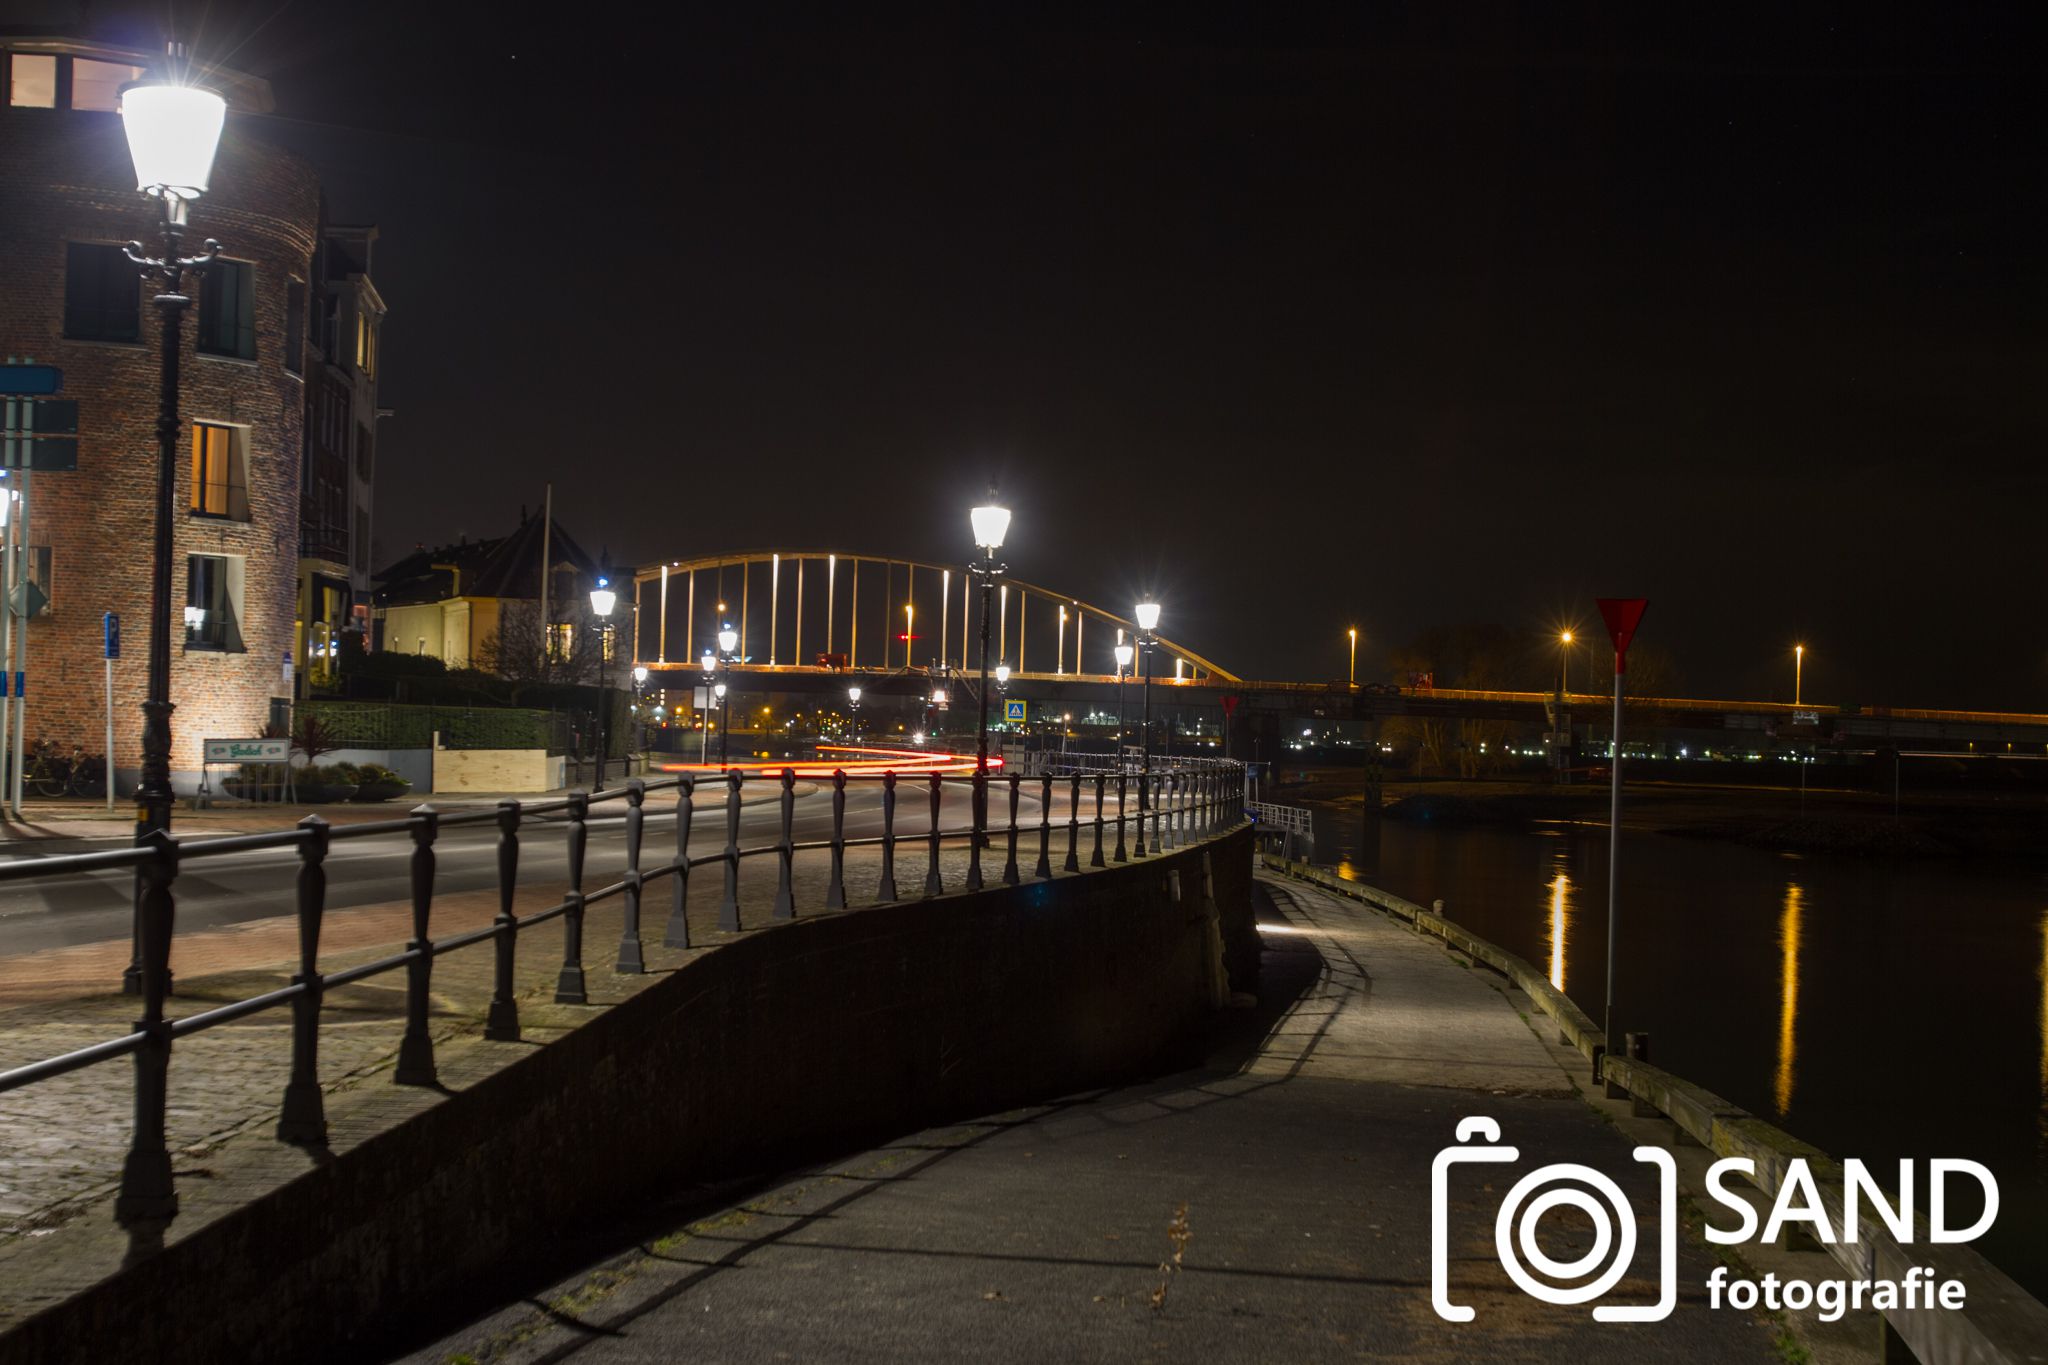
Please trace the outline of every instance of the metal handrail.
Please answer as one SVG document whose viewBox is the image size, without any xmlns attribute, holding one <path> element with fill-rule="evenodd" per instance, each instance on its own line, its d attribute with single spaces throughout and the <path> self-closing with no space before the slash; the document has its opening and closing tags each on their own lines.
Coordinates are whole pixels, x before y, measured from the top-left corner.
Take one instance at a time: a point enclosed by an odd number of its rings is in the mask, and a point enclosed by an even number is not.
<svg viewBox="0 0 2048 1365">
<path fill-rule="evenodd" d="M 620 898 L 625 912 L 615 971 L 644 973 L 641 914 L 646 887 L 667 877 L 674 884 L 662 942 L 674 948 L 692 947 L 686 914 L 691 873 L 716 866 L 724 878 L 717 913 L 720 930 L 741 931 L 740 868 L 747 860 L 774 857 L 777 881 L 772 920 L 797 917 L 792 864 L 798 853 L 831 853 L 825 910 L 846 908 L 845 850 L 875 846 L 883 852 L 874 903 L 898 900 L 894 855 L 905 841 L 921 841 L 930 856 L 922 892 L 928 898 L 946 891 L 937 856 L 945 843 L 968 840 L 967 890 L 983 887 L 983 849 L 999 857 L 1003 884 L 1052 877 L 1056 827 L 1066 834 L 1062 871 L 1079 872 L 1083 825 L 1091 827 L 1090 868 L 1128 861 L 1126 826 L 1136 826 L 1135 857 L 1223 833 L 1245 820 L 1243 765 L 1216 758 L 1154 757 L 1149 772 L 1137 767 L 967 776 L 834 771 L 831 777 L 832 836 L 823 840 L 793 838 L 796 769 L 635 779 L 607 790 L 449 813 L 424 804 L 399 818 L 338 826 L 311 814 L 289 830 L 186 840 L 158 831 L 130 848 L 0 863 L 0 883 L 134 869 L 143 1017 L 131 1033 L 0 1073 L 1 1094 L 121 1056 L 135 1055 L 135 1126 L 114 1211 L 123 1223 L 170 1220 L 177 1212 L 166 1137 L 170 1053 L 175 1040 L 285 1005 L 293 1011 L 291 1068 L 276 1132 L 280 1141 L 317 1145 L 326 1142 L 327 1124 L 318 1075 L 319 1016 L 325 991 L 402 969 L 408 973 L 406 1016 L 394 1082 L 437 1086 L 434 1046 L 427 1027 L 434 959 L 487 940 L 494 945 L 494 980 L 484 1037 L 504 1041 L 521 1037 L 514 974 L 519 933 L 557 919 L 564 921 L 563 961 L 554 998 L 557 1003 L 588 1004 L 583 956 L 584 916 L 591 904 Z M 299 962 L 290 984 L 176 1020 L 166 1018 L 177 876 L 184 861 L 281 848 L 296 852 Z M 409 837 L 412 936 L 402 951 L 329 975 L 319 969 L 319 938 L 326 905 L 326 858 L 333 841 Z M 492 924 L 439 941 L 430 936 L 437 840 L 444 828 L 496 825 L 499 911 Z M 536 818 L 566 831 L 569 884 L 556 904 L 528 915 L 515 912 L 521 830 Z M 624 805 L 625 865 L 616 881 L 585 891 L 584 875 L 592 807 Z M 779 835 L 766 843 L 740 844 L 740 815 L 747 787 L 766 782 L 776 787 Z M 649 793 L 677 793 L 673 853 L 649 866 L 643 857 Z M 849 786 L 865 783 L 881 788 L 882 834 L 846 836 L 845 797 Z M 699 810 L 724 820 L 724 848 L 694 855 L 688 846 Z M 939 822 L 947 785 L 974 790 L 969 824 L 945 828 Z M 923 797 L 930 819 L 923 829 L 897 829 L 898 794 L 906 784 Z M 1007 821 L 990 824 L 985 786 L 1007 788 Z M 1058 828 L 1050 817 L 1056 784 L 1066 791 L 1069 818 Z M 1039 809 L 1035 822 L 1020 815 L 1025 786 L 1033 787 Z M 1105 834 L 1113 825 L 1116 852 L 1104 859 Z M 1091 789 L 1092 817 L 1081 815 Z"/>
</svg>

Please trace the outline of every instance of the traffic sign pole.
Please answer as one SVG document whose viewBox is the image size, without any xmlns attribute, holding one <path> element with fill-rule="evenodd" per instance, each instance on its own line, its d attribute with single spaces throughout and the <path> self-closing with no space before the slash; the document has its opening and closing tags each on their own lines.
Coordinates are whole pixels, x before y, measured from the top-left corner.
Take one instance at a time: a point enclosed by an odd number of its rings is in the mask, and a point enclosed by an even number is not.
<svg viewBox="0 0 2048 1365">
<path fill-rule="evenodd" d="M 1608 1050 L 1615 1045 L 1614 1020 L 1615 976 L 1618 936 L 1618 856 L 1620 837 L 1622 758 L 1621 735 L 1623 695 L 1627 652 L 1647 606 L 1647 599 L 1597 599 L 1597 604 L 1607 626 L 1614 648 L 1612 748 L 1610 761 L 1611 795 L 1608 872 L 1608 925 L 1605 1000 L 1602 1027 Z M 1610 1083 L 1610 1098 L 1615 1093 Z M 1600 1064 L 1604 1074 L 1604 1056 Z"/>
<path fill-rule="evenodd" d="M 114 808 L 115 788 L 113 757 L 114 747 L 114 729 L 113 662 L 120 654 L 120 616 L 113 612 L 105 612 L 103 616 L 103 630 L 106 704 L 104 766 L 106 808 L 111 812 Z"/>
</svg>

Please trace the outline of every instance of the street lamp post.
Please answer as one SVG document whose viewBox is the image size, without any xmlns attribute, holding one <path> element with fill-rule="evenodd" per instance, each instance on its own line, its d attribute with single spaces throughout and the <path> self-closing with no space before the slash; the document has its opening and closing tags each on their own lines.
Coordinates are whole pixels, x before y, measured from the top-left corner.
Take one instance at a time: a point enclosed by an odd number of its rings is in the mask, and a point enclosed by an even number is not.
<svg viewBox="0 0 2048 1365">
<path fill-rule="evenodd" d="M 853 743 L 857 746 L 860 741 L 859 709 L 863 690 L 859 685 L 855 684 L 848 687 L 848 696 L 850 709 L 852 717 L 853 737 Z"/>
<path fill-rule="evenodd" d="M 1560 632 L 1560 667 L 1556 721 L 1557 730 L 1563 739 L 1553 741 L 1553 751 L 1556 756 L 1559 785 L 1570 785 L 1571 727 L 1567 708 L 1569 651 L 1575 637 L 1571 629 Z"/>
<path fill-rule="evenodd" d="M 985 843 L 988 748 L 991 603 L 995 578 L 1005 572 L 1005 566 L 997 561 L 996 552 L 1002 545 L 1011 516 L 1011 511 L 994 503 L 994 490 L 991 486 L 989 503 L 971 509 L 970 520 L 977 547 L 982 551 L 982 559 L 970 569 L 981 581 L 980 663 L 979 712 L 974 821 L 976 842 Z"/>
<path fill-rule="evenodd" d="M 706 703 L 700 709 L 700 765 L 708 763 L 708 743 L 710 731 L 711 698 L 717 672 L 717 658 L 712 650 L 708 649 L 701 655 L 700 664 L 703 675 L 703 695 Z"/>
<path fill-rule="evenodd" d="M 647 768 L 647 722 L 645 706 L 645 690 L 650 674 L 646 666 L 636 666 L 632 673 L 635 690 L 634 712 L 638 722 L 638 746 L 641 757 L 643 773 Z"/>
<path fill-rule="evenodd" d="M 616 593 L 608 587 L 608 578 L 600 576 L 589 594 L 591 609 L 597 623 L 599 665 L 598 676 L 596 765 L 593 786 L 599 790 L 603 789 L 606 762 L 608 706 L 606 665 L 608 652 L 609 617 L 616 604 Z"/>
<path fill-rule="evenodd" d="M 1155 641 L 1154 634 L 1161 612 L 1159 603 L 1147 601 L 1138 604 L 1134 610 L 1139 631 L 1136 638 L 1141 678 L 1142 716 L 1141 765 L 1139 792 L 1139 810 L 1135 851 L 1139 857 L 1145 854 L 1145 823 L 1150 804 L 1149 782 L 1150 760 L 1150 700 L 1149 695 L 1150 661 Z"/>
<path fill-rule="evenodd" d="M 1113 648 L 1117 668 L 1118 726 L 1115 752 L 1119 772 L 1122 768 L 1126 723 L 1124 682 L 1134 655 L 1133 646 L 1127 643 L 1119 643 Z"/>
<path fill-rule="evenodd" d="M 729 721 L 731 696 L 730 671 L 739 642 L 738 632 L 728 623 L 721 627 L 717 637 L 720 654 L 721 681 L 713 689 L 720 705 L 721 768 L 728 766 Z"/>
<path fill-rule="evenodd" d="M 139 191 L 158 200 L 160 255 L 150 256 L 140 241 L 128 243 L 126 254 L 146 282 L 158 286 L 154 299 L 162 323 L 157 426 L 158 461 L 151 587 L 151 619 L 140 777 L 137 790 L 136 842 L 170 829 L 174 796 L 169 768 L 172 743 L 170 690 L 172 571 L 183 314 L 191 299 L 182 291 L 187 273 L 202 274 L 220 252 L 220 243 L 208 237 L 197 255 L 182 254 L 189 204 L 207 191 L 227 107 L 220 93 L 177 81 L 173 78 L 138 82 L 121 90 L 121 115 Z M 142 914 L 146 880 L 138 868 L 133 955 L 122 985 L 127 994 L 142 994 Z M 181 65 L 182 51 L 172 47 L 173 66 Z M 110 791 L 113 777 L 111 752 L 107 757 Z M 170 990 L 167 970 L 162 987 Z"/>
</svg>

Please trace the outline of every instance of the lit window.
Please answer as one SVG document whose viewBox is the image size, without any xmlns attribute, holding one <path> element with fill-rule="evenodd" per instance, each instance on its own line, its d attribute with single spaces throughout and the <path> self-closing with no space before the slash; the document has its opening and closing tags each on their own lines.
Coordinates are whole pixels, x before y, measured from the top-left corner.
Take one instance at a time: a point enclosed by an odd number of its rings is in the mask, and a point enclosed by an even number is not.
<svg viewBox="0 0 2048 1365">
<path fill-rule="evenodd" d="M 240 589 L 240 560 L 225 556 L 188 555 L 188 593 L 184 611 L 185 649 L 238 652 L 244 648 L 238 626 Z"/>
<path fill-rule="evenodd" d="M 255 359 L 253 267 L 247 262 L 222 260 L 214 263 L 203 273 L 199 299 L 198 348 L 203 353 L 249 360 Z"/>
<path fill-rule="evenodd" d="M 123 84 L 141 79 L 145 74 L 144 68 L 75 57 L 73 66 L 71 109 L 116 112 L 119 104 L 118 91 Z"/>
<path fill-rule="evenodd" d="M 63 334 L 68 339 L 125 342 L 139 341 L 139 278 L 136 267 L 117 246 L 78 242 L 67 242 Z"/>
<path fill-rule="evenodd" d="M 374 377 L 376 365 L 376 336 L 374 326 L 368 314 L 359 312 L 356 316 L 356 366 L 364 375 Z"/>
<path fill-rule="evenodd" d="M 10 57 L 9 103 L 16 107 L 54 108 L 56 103 L 56 56 L 14 53 Z"/>
<path fill-rule="evenodd" d="M 198 421 L 193 425 L 191 510 L 194 514 L 244 521 L 249 519 L 242 429 Z"/>
<path fill-rule="evenodd" d="M 571 657 L 574 639 L 573 625 L 569 623 L 554 623 L 549 625 L 547 632 L 547 647 L 550 660 L 556 662 L 566 661 Z"/>
</svg>

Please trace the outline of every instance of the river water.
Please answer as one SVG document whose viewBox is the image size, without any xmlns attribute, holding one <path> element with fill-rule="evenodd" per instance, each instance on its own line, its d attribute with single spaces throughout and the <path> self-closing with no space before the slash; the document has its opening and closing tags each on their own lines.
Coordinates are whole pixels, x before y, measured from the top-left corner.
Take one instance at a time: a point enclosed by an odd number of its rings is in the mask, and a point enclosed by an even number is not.
<svg viewBox="0 0 2048 1365">
<path fill-rule="evenodd" d="M 1968 1157 L 1985 1163 L 2000 1180 L 2001 1215 L 1976 1248 L 2038 1296 L 2048 1299 L 2048 871 L 1944 862 L 1888 863 L 1769 853 L 1719 841 L 1624 833 L 1614 1028 L 1651 1033 L 1653 1060 L 1838 1157 L 1857 1156 L 1895 1172 L 1898 1159 L 1913 1158 L 1923 1187 L 1929 1157 Z M 1317 810 L 1317 860 L 1425 906 L 1442 898 L 1447 916 L 1533 963 L 1599 1023 L 1603 1009 L 1607 946 L 1607 838 L 1604 828 L 1513 831 L 1444 828 L 1381 819 L 1364 829 L 1356 806 Z"/>
</svg>

